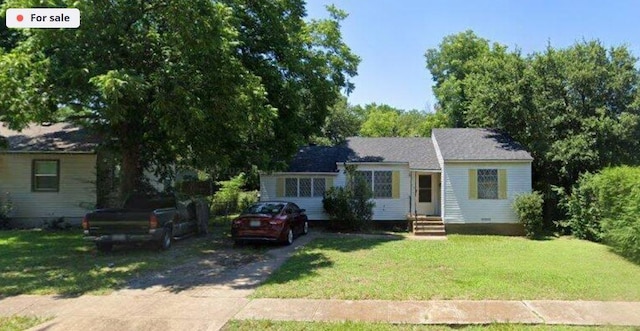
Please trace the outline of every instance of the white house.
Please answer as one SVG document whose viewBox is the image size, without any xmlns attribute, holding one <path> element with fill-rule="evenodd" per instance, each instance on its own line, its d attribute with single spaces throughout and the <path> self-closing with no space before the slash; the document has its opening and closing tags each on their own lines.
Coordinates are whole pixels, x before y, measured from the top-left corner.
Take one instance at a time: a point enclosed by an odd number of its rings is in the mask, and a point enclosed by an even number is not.
<svg viewBox="0 0 640 331">
<path fill-rule="evenodd" d="M 45 221 L 62 218 L 71 223 L 79 223 L 81 219 L 96 204 L 96 155 L 95 151 L 96 143 L 83 130 L 68 123 L 60 123 L 48 125 L 32 125 L 19 132 L 8 129 L 0 123 L 0 139 L 4 140 L 0 147 L 0 203 L 8 198 L 13 202 L 13 212 L 9 215 L 15 224 L 39 226 Z"/>
<path fill-rule="evenodd" d="M 339 147 L 309 146 L 300 149 L 291 162 L 287 171 L 261 174 L 261 200 L 285 200 L 294 202 L 306 210 L 310 220 L 324 220 L 329 219 L 322 207 L 323 194 L 326 189 L 333 186 L 345 186 L 345 164 L 356 164 L 359 172 L 371 186 L 375 200 L 374 221 L 396 221 L 411 218 L 424 217 L 444 223 L 448 231 L 486 231 L 504 233 L 521 232 L 511 205 L 517 194 L 531 192 L 531 168 L 532 156 L 508 136 L 493 130 L 483 129 L 434 129 L 431 138 L 372 138 L 352 137 Z"/>
</svg>

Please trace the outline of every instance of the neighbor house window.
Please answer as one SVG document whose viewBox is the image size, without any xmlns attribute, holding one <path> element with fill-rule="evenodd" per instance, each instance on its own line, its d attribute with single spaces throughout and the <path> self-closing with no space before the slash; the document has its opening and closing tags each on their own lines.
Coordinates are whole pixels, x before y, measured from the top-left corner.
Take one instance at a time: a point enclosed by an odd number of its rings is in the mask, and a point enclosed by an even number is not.
<svg viewBox="0 0 640 331">
<path fill-rule="evenodd" d="M 302 197 L 311 197 L 312 195 L 312 188 L 311 184 L 312 180 L 311 178 L 300 178 L 299 181 L 299 196 Z"/>
<path fill-rule="evenodd" d="M 362 178 L 372 190 L 374 198 L 392 198 L 393 182 L 392 171 L 357 171 L 355 176 L 358 178 Z"/>
<path fill-rule="evenodd" d="M 326 185 L 326 178 L 285 178 L 285 185 L 284 189 L 285 197 L 323 197 L 325 191 Z"/>
<path fill-rule="evenodd" d="M 34 160 L 32 166 L 32 191 L 45 192 L 55 192 L 59 191 L 59 160 Z"/>
<path fill-rule="evenodd" d="M 313 181 L 313 196 L 318 197 L 324 196 L 324 193 L 326 189 L 326 182 L 325 178 L 314 178 Z"/>
<path fill-rule="evenodd" d="M 477 189 L 478 199 L 498 199 L 498 169 L 477 169 Z"/>
<path fill-rule="evenodd" d="M 285 181 L 285 196 L 288 197 L 297 197 L 298 195 L 298 179 L 296 178 L 286 178 Z"/>
</svg>

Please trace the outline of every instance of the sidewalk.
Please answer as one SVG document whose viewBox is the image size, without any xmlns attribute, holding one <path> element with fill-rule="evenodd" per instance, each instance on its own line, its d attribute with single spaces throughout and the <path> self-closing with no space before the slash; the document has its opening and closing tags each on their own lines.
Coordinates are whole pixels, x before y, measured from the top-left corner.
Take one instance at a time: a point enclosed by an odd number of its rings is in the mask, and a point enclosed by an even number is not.
<svg viewBox="0 0 640 331">
<path fill-rule="evenodd" d="M 477 324 L 500 323 L 545 324 L 597 325 L 617 325 L 640 326 L 640 302 L 557 301 L 536 300 L 532 301 L 477 301 L 457 300 L 435 301 L 393 301 L 371 300 L 356 301 L 336 300 L 280 299 L 253 299 L 236 314 L 234 319 L 258 319 L 308 321 L 346 321 L 379 322 L 399 324 Z"/>
<path fill-rule="evenodd" d="M 355 321 L 406 324 L 478 324 L 501 323 L 591 325 L 609 325 L 640 326 L 640 302 L 556 301 L 477 301 L 455 300 L 437 301 L 327 300 L 291 299 L 250 299 L 236 296 L 233 291 L 218 290 L 214 296 L 194 296 L 179 294 L 87 296 L 70 299 L 63 299 L 46 296 L 20 296 L 0 300 L 0 316 L 16 315 L 56 316 L 56 318 L 32 329 L 40 330 L 218 330 L 231 319 L 264 319 L 286 321 Z"/>
</svg>

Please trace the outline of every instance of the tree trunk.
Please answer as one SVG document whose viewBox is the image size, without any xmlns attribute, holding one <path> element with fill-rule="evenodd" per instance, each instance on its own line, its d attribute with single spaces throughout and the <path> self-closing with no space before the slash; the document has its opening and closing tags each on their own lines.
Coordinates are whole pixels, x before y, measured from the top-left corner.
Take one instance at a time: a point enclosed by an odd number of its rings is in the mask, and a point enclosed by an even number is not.
<svg viewBox="0 0 640 331">
<path fill-rule="evenodd" d="M 128 145 L 122 146 L 121 174 L 120 187 L 120 196 L 122 203 L 138 188 L 141 183 L 141 179 L 143 175 L 143 170 L 140 164 L 140 157 L 139 146 L 126 144 Z"/>
<path fill-rule="evenodd" d="M 198 233 L 201 235 L 208 235 L 208 227 L 210 215 L 210 206 L 204 198 L 199 198 L 195 201 L 196 205 L 196 215 L 198 227 Z"/>
</svg>

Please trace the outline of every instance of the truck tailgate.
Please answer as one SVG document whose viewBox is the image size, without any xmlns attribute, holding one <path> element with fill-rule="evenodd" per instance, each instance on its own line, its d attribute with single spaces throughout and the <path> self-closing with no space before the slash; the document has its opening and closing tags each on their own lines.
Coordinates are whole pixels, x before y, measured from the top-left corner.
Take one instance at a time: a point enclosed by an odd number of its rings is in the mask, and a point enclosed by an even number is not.
<svg viewBox="0 0 640 331">
<path fill-rule="evenodd" d="M 149 220 L 151 213 L 150 211 L 139 211 L 120 209 L 104 209 L 95 211 L 87 215 L 87 220 L 89 223 L 90 233 L 94 235 L 129 234 L 149 234 Z"/>
</svg>

